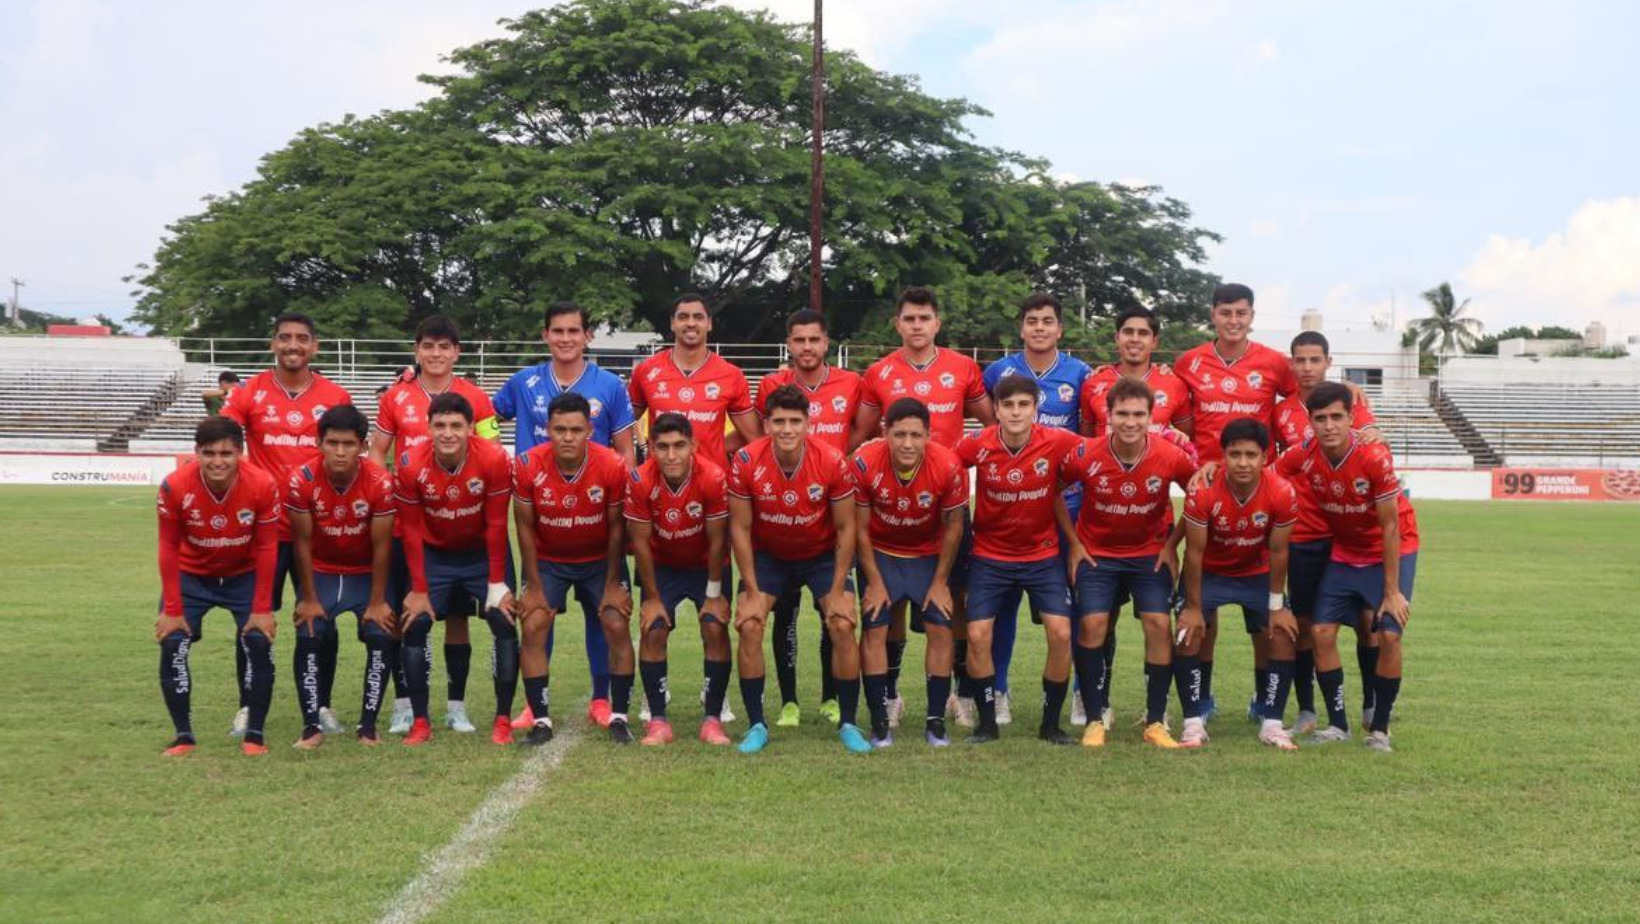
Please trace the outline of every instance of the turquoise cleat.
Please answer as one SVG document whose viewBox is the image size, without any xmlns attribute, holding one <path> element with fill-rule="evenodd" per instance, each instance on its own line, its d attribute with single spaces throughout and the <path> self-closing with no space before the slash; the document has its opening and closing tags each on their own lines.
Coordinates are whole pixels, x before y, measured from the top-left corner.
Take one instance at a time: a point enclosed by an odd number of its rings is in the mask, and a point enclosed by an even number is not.
<svg viewBox="0 0 1640 924">
<path fill-rule="evenodd" d="M 872 750 L 872 746 L 860 728 L 852 724 L 841 724 L 839 731 L 839 737 L 845 748 L 852 753 L 868 753 Z"/>
<path fill-rule="evenodd" d="M 759 723 L 749 728 L 737 747 L 741 754 L 756 754 L 765 748 L 769 739 L 769 734 L 766 725 Z"/>
</svg>

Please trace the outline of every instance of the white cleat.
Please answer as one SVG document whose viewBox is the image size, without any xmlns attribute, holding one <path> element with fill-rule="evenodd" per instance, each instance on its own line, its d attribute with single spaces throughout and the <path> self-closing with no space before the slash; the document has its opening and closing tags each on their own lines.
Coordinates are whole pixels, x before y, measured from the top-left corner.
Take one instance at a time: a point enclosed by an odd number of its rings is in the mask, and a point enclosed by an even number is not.
<svg viewBox="0 0 1640 924">
<path fill-rule="evenodd" d="M 1088 717 L 1082 700 L 1080 694 L 1072 694 L 1072 704 L 1070 721 L 1073 726 L 1086 726 L 1088 723 Z"/>
<path fill-rule="evenodd" d="M 407 734 L 412 726 L 413 718 L 413 712 L 409 699 L 395 699 L 388 728 L 389 734 Z"/>
<path fill-rule="evenodd" d="M 1183 748 L 1200 748 L 1208 743 L 1209 739 L 1204 720 L 1198 718 L 1185 718 L 1181 736 L 1178 740 L 1179 746 Z"/>
<path fill-rule="evenodd" d="M 648 705 L 646 696 L 641 696 L 642 702 L 640 713 L 640 721 L 645 724 L 649 723 L 652 718 L 652 714 Z M 669 686 L 665 692 L 665 701 L 669 706 L 672 698 Z M 702 695 L 702 705 L 705 699 Z"/>
<path fill-rule="evenodd" d="M 236 713 L 231 725 L 230 731 L 230 735 L 238 737 L 242 737 L 246 734 L 248 726 L 249 712 L 248 707 L 240 707 Z"/>
<path fill-rule="evenodd" d="M 320 728 L 323 733 L 329 735 L 336 735 L 344 733 L 346 729 L 330 707 L 322 707 L 319 711 Z"/>
<path fill-rule="evenodd" d="M 447 703 L 446 720 L 446 726 L 457 733 L 470 733 L 475 732 L 476 728 L 470 720 L 466 712 L 464 702 L 458 701 L 451 701 Z"/>
<path fill-rule="evenodd" d="M 1318 727 L 1318 718 L 1317 713 L 1302 711 L 1297 714 L 1294 724 L 1287 731 L 1290 737 L 1298 737 L 1315 732 Z"/>
<path fill-rule="evenodd" d="M 888 726 L 891 728 L 898 728 L 905 709 L 905 703 L 903 697 L 897 696 L 886 701 Z"/>
<path fill-rule="evenodd" d="M 952 710 L 957 725 L 967 728 L 974 728 L 977 724 L 977 708 L 973 698 L 957 696 L 953 700 Z"/>
<path fill-rule="evenodd" d="M 722 724 L 726 725 L 735 721 L 736 717 L 731 708 L 728 696 L 725 695 L 722 708 L 718 718 Z M 700 696 L 700 703 L 704 707 L 704 689 Z"/>
<path fill-rule="evenodd" d="M 1297 750 L 1297 746 L 1294 742 L 1291 734 L 1276 720 L 1265 720 L 1258 736 L 1259 743 L 1285 751 Z"/>
<path fill-rule="evenodd" d="M 1012 723 L 1011 702 L 1008 692 L 998 692 L 996 699 L 996 720 L 998 725 L 1008 725 Z"/>
<path fill-rule="evenodd" d="M 1101 717 L 1101 723 L 1108 732 L 1114 731 L 1115 719 L 1113 710 L 1109 706 L 1102 708 Z"/>
<path fill-rule="evenodd" d="M 1316 745 L 1349 741 L 1351 737 L 1350 731 L 1334 726 L 1328 726 L 1317 731 L 1310 736 L 1309 743 Z"/>
<path fill-rule="evenodd" d="M 1381 753 L 1393 753 L 1389 734 L 1385 732 L 1374 731 L 1367 734 L 1364 739 L 1364 746 L 1369 750 Z"/>
</svg>

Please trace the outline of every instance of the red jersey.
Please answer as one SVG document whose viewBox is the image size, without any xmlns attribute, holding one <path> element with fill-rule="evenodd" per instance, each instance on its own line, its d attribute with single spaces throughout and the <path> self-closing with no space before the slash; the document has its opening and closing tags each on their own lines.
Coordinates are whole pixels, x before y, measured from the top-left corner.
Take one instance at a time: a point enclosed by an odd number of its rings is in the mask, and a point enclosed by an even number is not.
<svg viewBox="0 0 1640 924">
<path fill-rule="evenodd" d="M 371 526 L 376 518 L 394 516 L 396 511 L 394 479 L 386 469 L 366 458 L 359 458 L 359 468 L 350 484 L 338 490 L 323 469 L 322 456 L 314 455 L 290 474 L 285 495 L 285 506 L 291 513 L 308 513 L 312 519 L 311 545 L 314 571 L 330 574 L 365 574 L 371 572 L 373 552 Z"/>
<path fill-rule="evenodd" d="M 861 404 L 885 411 L 895 401 L 904 397 L 915 397 L 926 405 L 930 414 L 932 441 L 953 448 L 963 438 L 966 403 L 985 397 L 987 393 L 980 366 L 968 356 L 939 347 L 928 363 L 918 366 L 907 359 L 902 348 L 871 364 L 865 376 Z"/>
<path fill-rule="evenodd" d="M 165 477 L 158 492 L 159 555 L 164 613 L 179 617 L 184 611 L 179 577 L 183 572 L 204 577 L 228 577 L 256 571 L 252 613 L 270 612 L 272 580 L 277 552 L 278 490 L 271 476 L 253 466 L 241 465 L 239 473 L 224 495 L 217 497 L 206 485 L 197 462 L 188 463 Z"/>
<path fill-rule="evenodd" d="M 1185 352 L 1174 365 L 1174 372 L 1188 387 L 1192 400 L 1193 437 L 1201 462 L 1216 461 L 1223 458 L 1219 440 L 1224 427 L 1236 418 L 1250 417 L 1263 423 L 1274 432 L 1275 408 L 1279 397 L 1296 393 L 1298 386 L 1287 356 L 1262 344 L 1249 341 L 1244 356 L 1228 363 L 1218 353 L 1214 342 L 1204 343 Z"/>
<path fill-rule="evenodd" d="M 674 350 L 670 348 L 656 354 L 634 368 L 629 381 L 628 390 L 635 418 L 648 410 L 651 422 L 662 413 L 673 412 L 683 414 L 691 423 L 698 453 L 714 461 L 726 459 L 725 430 L 728 417 L 753 410 L 749 386 L 743 372 L 715 352 L 708 352 L 706 360 L 692 372 L 681 369 L 673 358 Z"/>
<path fill-rule="evenodd" d="M 763 377 L 759 385 L 756 402 L 756 410 L 760 418 L 767 419 L 767 398 L 776 388 L 795 383 L 809 397 L 809 433 L 826 442 L 841 453 L 846 453 L 853 421 L 861 400 L 864 388 L 862 377 L 850 370 L 827 366 L 821 384 L 812 388 L 800 381 L 792 368 L 779 369 Z"/>
<path fill-rule="evenodd" d="M 784 561 L 810 560 L 835 549 L 837 531 L 830 513 L 830 504 L 850 498 L 854 488 L 842 455 L 814 436 L 806 436 L 796 469 L 788 474 L 777 461 L 772 437 L 762 437 L 734 454 L 728 478 L 728 495 L 750 501 L 754 510 L 751 536 L 754 547 Z"/>
<path fill-rule="evenodd" d="M 1296 492 L 1291 484 L 1272 471 L 1264 471 L 1249 497 L 1244 500 L 1237 497 L 1223 473 L 1210 484 L 1187 493 L 1183 514 L 1188 522 L 1206 529 L 1207 539 L 1202 566 L 1204 572 L 1231 577 L 1249 576 L 1269 572 L 1269 539 L 1275 528 L 1293 526 L 1299 514 Z"/>
<path fill-rule="evenodd" d="M 1053 505 L 1060 499 L 1060 486 L 1068 480 L 1060 476 L 1068 453 L 1080 438 L 1064 429 L 1035 424 L 1025 445 L 1015 452 L 1003 444 L 1000 426 L 990 426 L 973 436 L 963 438 L 955 453 L 965 466 L 976 468 L 976 500 L 973 527 L 973 555 L 1001 561 L 1036 561 L 1059 554 L 1059 540 Z"/>
<path fill-rule="evenodd" d="M 471 435 L 463 462 L 452 472 L 437 461 L 431 441 L 400 455 L 395 475 L 398 516 L 413 591 L 427 592 L 423 546 L 449 551 L 488 550 L 488 582 L 504 583 L 508 548 L 508 498 L 511 493 L 511 462 L 504 449 L 491 440 Z"/>
<path fill-rule="evenodd" d="M 551 443 L 541 443 L 513 460 L 512 478 L 514 497 L 533 506 L 536 553 L 541 560 L 562 563 L 584 563 L 605 559 L 608 553 L 610 508 L 621 508 L 626 490 L 627 469 L 619 453 L 590 441 L 586 447 L 587 456 L 575 472 L 565 476 L 556 462 Z"/>
<path fill-rule="evenodd" d="M 1383 562 L 1382 532 L 1378 525 L 1377 503 L 1386 498 L 1397 498 L 1401 554 L 1418 551 L 1418 535 L 1415 513 L 1399 487 L 1389 448 L 1382 444 L 1364 445 L 1354 439 L 1344 458 L 1335 464 L 1315 440 L 1284 452 L 1275 466 L 1280 474 L 1289 479 L 1300 493 L 1310 493 L 1333 540 L 1331 558 L 1350 565 L 1371 565 Z"/>
<path fill-rule="evenodd" d="M 1153 390 L 1152 430 L 1175 426 L 1191 419 L 1190 393 L 1184 382 L 1175 374 L 1161 372 L 1153 363 L 1140 380 Z M 1117 367 L 1109 366 L 1085 379 L 1080 394 L 1080 419 L 1089 423 L 1094 437 L 1106 435 L 1109 427 L 1108 391 L 1121 377 Z"/>
<path fill-rule="evenodd" d="M 968 506 L 969 486 L 964 465 L 954 451 L 933 442 L 927 444 L 924 460 L 907 479 L 895 470 L 891 449 L 886 440 L 874 440 L 861 446 L 852 458 L 851 471 L 856 487 L 856 505 L 865 516 L 874 549 L 898 557 L 923 557 L 939 554 L 942 548 L 945 512 Z"/>
<path fill-rule="evenodd" d="M 265 370 L 231 392 L 220 414 L 237 422 L 244 428 L 249 461 L 274 478 L 276 485 L 282 485 L 296 467 L 306 462 L 317 450 L 317 421 L 328 408 L 353 403 L 347 391 L 314 371 L 309 386 L 292 396 L 278 382 L 271 370 Z M 287 520 L 280 518 L 279 541 L 288 541 L 291 536 Z"/>
<path fill-rule="evenodd" d="M 1308 412 L 1302 399 L 1296 394 L 1281 401 L 1277 407 L 1273 436 L 1278 447 L 1283 450 L 1300 445 L 1313 438 L 1313 429 Z M 1292 535 L 1293 542 L 1309 542 L 1327 539 L 1331 533 L 1321 514 L 1313 492 L 1306 490 L 1298 490 L 1299 518 Z M 1352 428 L 1361 429 L 1376 423 L 1375 416 L 1365 404 L 1357 402 L 1352 405 Z"/>
<path fill-rule="evenodd" d="M 427 392 L 417 379 L 407 382 L 397 382 L 382 395 L 378 402 L 375 429 L 394 440 L 392 455 L 398 455 L 421 446 L 430 440 L 428 408 L 433 395 Z M 474 425 L 496 416 L 489 396 L 478 386 L 458 376 L 452 379 L 448 391 L 463 396 L 472 405 Z"/>
<path fill-rule="evenodd" d="M 682 484 L 675 488 L 668 484 L 655 458 L 648 459 L 630 475 L 624 512 L 627 520 L 652 524 L 650 547 L 656 564 L 678 569 L 698 569 L 707 567 L 710 546 L 706 525 L 708 521 L 728 519 L 726 474 L 722 467 L 697 454 Z"/>
<path fill-rule="evenodd" d="M 1130 557 L 1153 556 L 1161 552 L 1172 526 L 1172 508 L 1168 484 L 1186 485 L 1197 467 L 1185 450 L 1158 436 L 1147 436 L 1145 448 L 1136 463 L 1124 464 L 1116 455 L 1111 437 L 1080 440 L 1066 459 L 1066 479 L 1084 485 L 1083 504 L 1076 525 L 1078 537 L 1090 554 L 1099 557 Z"/>
</svg>

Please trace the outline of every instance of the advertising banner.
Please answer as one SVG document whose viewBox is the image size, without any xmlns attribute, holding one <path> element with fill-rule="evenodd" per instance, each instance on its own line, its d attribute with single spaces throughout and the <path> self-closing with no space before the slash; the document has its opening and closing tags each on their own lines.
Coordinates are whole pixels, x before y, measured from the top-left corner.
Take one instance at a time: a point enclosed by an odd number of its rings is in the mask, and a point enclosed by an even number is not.
<svg viewBox="0 0 1640 924">
<path fill-rule="evenodd" d="M 1497 468 L 1492 471 L 1492 498 L 1500 499 L 1606 501 L 1640 501 L 1640 469 L 1567 469 Z"/>
</svg>

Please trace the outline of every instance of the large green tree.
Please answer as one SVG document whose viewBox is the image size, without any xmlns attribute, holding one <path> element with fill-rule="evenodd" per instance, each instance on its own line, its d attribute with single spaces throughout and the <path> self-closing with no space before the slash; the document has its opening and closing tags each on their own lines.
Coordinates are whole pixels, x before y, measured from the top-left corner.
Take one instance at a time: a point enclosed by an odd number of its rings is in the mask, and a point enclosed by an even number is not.
<svg viewBox="0 0 1640 924">
<path fill-rule="evenodd" d="M 332 335 L 398 338 L 429 313 L 450 314 L 476 336 L 531 336 L 549 302 L 574 298 L 613 322 L 665 328 L 666 305 L 679 290 L 699 289 L 720 309 L 717 337 L 727 340 L 774 339 L 784 314 L 806 302 L 809 86 L 808 28 L 690 0 L 583 0 L 504 21 L 506 35 L 452 52 L 454 75 L 427 79 L 439 92 L 420 107 L 316 126 L 264 159 L 255 180 L 171 225 L 151 265 L 141 268 L 136 318 L 164 334 L 260 335 L 280 310 L 306 310 Z M 1047 288 L 1097 318 L 1132 304 L 1151 305 L 1171 321 L 1199 322 L 1213 278 L 1199 268 L 1210 233 L 1191 225 L 1189 208 L 1154 189 L 1053 181 L 1043 161 L 973 143 L 964 120 L 985 114 L 966 101 L 928 97 L 913 78 L 874 71 L 847 52 L 827 53 L 825 297 L 838 336 L 880 334 L 894 291 L 910 283 L 936 286 L 945 301 L 949 338 L 1000 346 L 1013 335 L 1012 306 L 1033 288 Z"/>
</svg>

